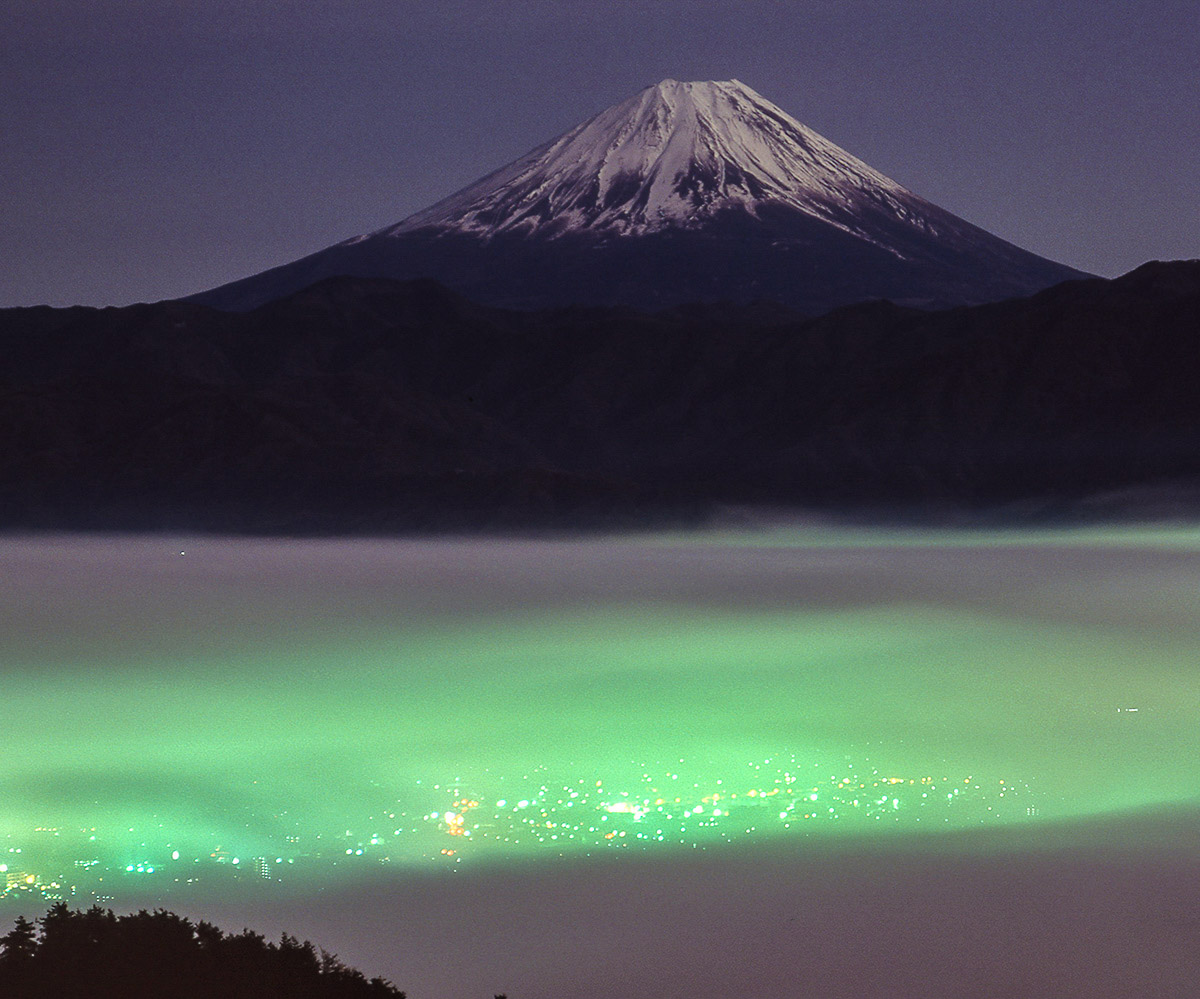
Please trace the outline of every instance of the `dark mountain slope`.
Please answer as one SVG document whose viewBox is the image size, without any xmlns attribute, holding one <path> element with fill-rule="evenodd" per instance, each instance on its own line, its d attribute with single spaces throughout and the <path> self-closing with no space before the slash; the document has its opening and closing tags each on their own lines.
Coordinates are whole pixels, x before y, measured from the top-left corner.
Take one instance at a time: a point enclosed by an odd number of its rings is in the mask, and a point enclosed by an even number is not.
<svg viewBox="0 0 1200 999">
<path fill-rule="evenodd" d="M 249 313 L 231 314 L 179 303 L 100 310 L 25 309 L 0 312 L 0 520 L 6 527 L 182 527 L 249 530 L 387 530 L 629 522 L 695 515 L 727 502 L 916 511 L 981 510 L 1020 501 L 1048 509 L 1098 491 L 1182 481 L 1200 475 L 1200 262 L 1147 265 L 1120 279 L 1069 282 L 1025 299 L 934 313 L 869 302 L 811 320 L 758 308 L 683 308 L 656 315 L 582 308 L 528 314 L 480 307 L 432 284 L 334 279 Z"/>
</svg>

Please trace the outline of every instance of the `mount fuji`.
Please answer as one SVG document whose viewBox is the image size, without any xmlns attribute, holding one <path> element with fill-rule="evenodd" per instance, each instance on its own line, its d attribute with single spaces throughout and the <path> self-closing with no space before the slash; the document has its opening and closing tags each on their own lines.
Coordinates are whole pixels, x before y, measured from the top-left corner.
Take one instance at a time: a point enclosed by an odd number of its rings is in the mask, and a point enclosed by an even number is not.
<svg viewBox="0 0 1200 999">
<path fill-rule="evenodd" d="M 579 304 L 658 309 L 689 302 L 773 300 L 811 314 L 863 300 L 888 299 L 903 305 L 936 308 L 1021 296 L 1084 274 L 1009 244 L 912 193 L 805 126 L 740 81 L 682 82 L 664 79 L 449 197 L 393 225 L 350 239 L 299 260 L 191 297 L 195 301 L 229 311 L 247 311 L 332 276 L 435 279 L 476 302 L 516 308 L 540 308 Z"/>
</svg>

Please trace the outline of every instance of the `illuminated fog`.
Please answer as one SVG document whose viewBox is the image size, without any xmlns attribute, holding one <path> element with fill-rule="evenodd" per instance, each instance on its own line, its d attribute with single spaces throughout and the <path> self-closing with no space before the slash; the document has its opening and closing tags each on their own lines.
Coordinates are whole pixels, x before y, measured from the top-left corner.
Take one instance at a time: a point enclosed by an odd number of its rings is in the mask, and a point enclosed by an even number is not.
<svg viewBox="0 0 1200 999">
<path fill-rule="evenodd" d="M 320 924 L 315 893 L 407 891 L 454 871 L 459 894 L 471 883 L 515 900 L 535 873 L 553 896 L 578 862 L 601 863 L 618 878 L 680 877 L 679 902 L 700 883 L 681 866 L 714 851 L 727 861 L 827 856 L 819 851 L 878 841 L 941 850 L 946 836 L 1019 834 L 1026 845 L 1053 844 L 1063 824 L 1090 817 L 1125 822 L 1198 801 L 1200 687 L 1200 532 L 1178 529 L 1027 533 L 838 531 L 811 529 L 587 540 L 276 541 L 174 537 L 10 539 L 0 543 L 0 640 L 4 701 L 1 837 L 8 873 L 35 879 L 7 894 L 32 911 L 57 894 L 79 904 L 162 900 L 173 907 L 283 904 Z M 378 906 L 362 905 L 377 933 L 340 940 L 409 988 L 402 969 L 388 967 Z"/>
</svg>

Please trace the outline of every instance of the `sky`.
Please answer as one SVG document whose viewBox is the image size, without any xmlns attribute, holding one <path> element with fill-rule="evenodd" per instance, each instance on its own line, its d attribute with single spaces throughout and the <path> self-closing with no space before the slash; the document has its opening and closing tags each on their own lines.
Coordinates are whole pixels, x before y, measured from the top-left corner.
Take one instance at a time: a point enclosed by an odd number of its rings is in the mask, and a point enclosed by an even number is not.
<svg viewBox="0 0 1200 999">
<path fill-rule="evenodd" d="M 1031 251 L 1094 273 L 1113 277 L 1147 260 L 1200 257 L 1200 104 L 1195 99 L 1200 62 L 1200 11 L 1192 0 L 1020 0 L 985 4 L 946 0 L 572 0 L 358 0 L 0 0 L 0 305 L 125 304 L 187 295 L 294 259 L 343 239 L 396 222 L 659 79 L 740 79 L 803 122 L 925 198 Z"/>
</svg>

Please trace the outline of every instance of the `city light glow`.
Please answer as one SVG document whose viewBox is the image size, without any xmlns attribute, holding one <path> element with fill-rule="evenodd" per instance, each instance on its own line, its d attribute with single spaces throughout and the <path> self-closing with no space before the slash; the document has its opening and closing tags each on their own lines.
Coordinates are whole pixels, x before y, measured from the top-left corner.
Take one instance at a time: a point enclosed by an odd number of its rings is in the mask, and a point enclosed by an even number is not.
<svg viewBox="0 0 1200 999">
<path fill-rule="evenodd" d="M 757 842 L 1019 826 L 1197 800 L 1200 615 L 1197 535 L 1165 532 L 1042 536 L 863 534 L 639 539 L 630 542 L 292 543 L 194 540 L 184 561 L 153 538 L 0 543 L 0 569 L 24 585 L 5 604 L 0 650 L 7 664 L 0 842 L 4 896 L 105 900 L 148 885 L 165 896 L 206 886 L 279 884 L 291 891 L 391 868 L 555 860 L 607 851 L 698 850 Z"/>
</svg>

